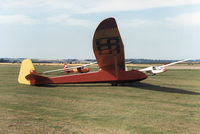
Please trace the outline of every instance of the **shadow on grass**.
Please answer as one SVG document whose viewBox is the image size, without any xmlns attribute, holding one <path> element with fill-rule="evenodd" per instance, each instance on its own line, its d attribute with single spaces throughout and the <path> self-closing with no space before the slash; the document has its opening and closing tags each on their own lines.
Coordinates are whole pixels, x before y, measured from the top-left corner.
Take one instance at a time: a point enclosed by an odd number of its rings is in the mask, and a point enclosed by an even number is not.
<svg viewBox="0 0 200 134">
<path fill-rule="evenodd" d="M 127 83 L 125 84 L 120 84 L 121 87 L 125 86 L 129 87 L 138 88 L 146 90 L 158 91 L 160 92 L 177 93 L 183 94 L 196 95 L 200 95 L 200 93 L 189 91 L 181 89 L 167 87 L 163 87 L 155 85 L 148 84 L 146 83 L 136 82 L 132 84 Z M 56 87 L 114 87 L 116 86 L 111 86 L 111 84 L 107 83 L 108 84 L 103 83 L 101 84 L 97 83 L 99 84 L 92 83 L 94 84 L 59 84 L 55 85 L 51 84 L 47 85 L 39 85 L 36 87 L 53 87 L 51 88 Z M 118 85 L 117 87 L 119 87 Z"/>
<path fill-rule="evenodd" d="M 106 83 L 100 84 L 95 84 L 97 83 L 90 84 L 86 84 L 78 83 L 76 84 L 53 84 L 39 85 L 34 85 L 37 87 L 53 87 L 51 88 L 56 87 L 112 87 L 111 84 L 104 84 Z"/>
<path fill-rule="evenodd" d="M 200 95 L 200 93 L 189 91 L 181 89 L 167 87 L 163 87 L 149 84 L 145 83 L 139 83 L 135 84 L 129 85 L 130 87 L 134 87 L 146 90 L 158 91 L 161 92 L 176 93 L 184 94 L 195 95 Z"/>
<path fill-rule="evenodd" d="M 53 87 L 51 88 L 55 87 L 59 87 L 59 85 L 46 84 L 42 85 L 34 85 L 32 86 L 41 87 Z"/>
</svg>

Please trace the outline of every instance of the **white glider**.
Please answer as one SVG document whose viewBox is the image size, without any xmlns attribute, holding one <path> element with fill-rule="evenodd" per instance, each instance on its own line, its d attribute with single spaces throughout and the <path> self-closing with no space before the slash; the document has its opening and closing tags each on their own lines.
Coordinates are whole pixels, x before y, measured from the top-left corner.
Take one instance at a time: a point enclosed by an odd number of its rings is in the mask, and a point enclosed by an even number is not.
<svg viewBox="0 0 200 134">
<path fill-rule="evenodd" d="M 142 69 L 138 70 L 144 73 L 148 73 L 152 75 L 154 75 L 160 73 L 166 72 L 168 69 L 166 68 L 165 67 L 176 64 L 182 62 L 189 60 L 191 59 L 184 59 L 186 60 L 182 60 L 180 61 L 174 62 L 160 66 L 153 66 Z"/>
</svg>

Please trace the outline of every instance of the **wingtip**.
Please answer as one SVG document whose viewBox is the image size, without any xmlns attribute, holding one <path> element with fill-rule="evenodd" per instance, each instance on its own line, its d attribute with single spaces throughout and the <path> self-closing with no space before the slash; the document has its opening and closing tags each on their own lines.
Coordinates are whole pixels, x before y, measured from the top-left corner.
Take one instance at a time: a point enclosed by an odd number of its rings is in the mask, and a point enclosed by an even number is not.
<svg viewBox="0 0 200 134">
<path fill-rule="evenodd" d="M 117 24 L 116 23 L 115 18 L 111 17 L 109 18 L 107 18 L 102 21 L 98 26 L 96 30 L 96 31 L 101 30 L 115 28 L 117 28 Z"/>
</svg>

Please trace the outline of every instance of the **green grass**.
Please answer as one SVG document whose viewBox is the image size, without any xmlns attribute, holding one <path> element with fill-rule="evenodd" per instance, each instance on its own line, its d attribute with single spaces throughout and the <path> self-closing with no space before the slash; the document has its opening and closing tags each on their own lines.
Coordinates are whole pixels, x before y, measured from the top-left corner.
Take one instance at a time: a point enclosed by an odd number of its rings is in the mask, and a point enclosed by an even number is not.
<svg viewBox="0 0 200 134">
<path fill-rule="evenodd" d="M 0 66 L 0 133 L 71 133 L 75 134 L 102 133 L 137 133 L 141 134 L 146 133 L 150 134 L 163 133 L 200 133 L 200 70 L 169 70 L 168 72 L 154 76 L 150 76 L 142 82 L 127 86 L 110 86 L 110 84 L 65 84 L 42 86 L 31 86 L 18 84 L 17 79 L 20 66 Z M 60 68 L 55 66 L 35 66 L 36 70 L 40 72 L 48 70 Z M 61 75 L 59 71 L 55 75 Z M 47 74 L 48 77 L 54 74 Z M 91 69 L 93 71 L 98 69 Z"/>
</svg>

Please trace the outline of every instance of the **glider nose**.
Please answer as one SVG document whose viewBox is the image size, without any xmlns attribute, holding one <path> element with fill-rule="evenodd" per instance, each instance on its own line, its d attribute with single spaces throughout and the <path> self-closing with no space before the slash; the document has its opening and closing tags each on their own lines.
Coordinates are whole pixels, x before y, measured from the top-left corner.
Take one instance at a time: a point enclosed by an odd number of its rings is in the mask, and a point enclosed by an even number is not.
<svg viewBox="0 0 200 134">
<path fill-rule="evenodd" d="M 166 68 L 164 68 L 163 71 L 165 72 L 169 69 Z"/>
<path fill-rule="evenodd" d="M 90 69 L 86 67 L 86 72 L 89 72 L 90 70 Z"/>
<path fill-rule="evenodd" d="M 85 73 L 90 71 L 91 70 L 87 67 L 86 66 L 83 70 L 82 68 L 82 72 Z"/>
</svg>

